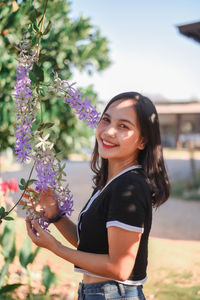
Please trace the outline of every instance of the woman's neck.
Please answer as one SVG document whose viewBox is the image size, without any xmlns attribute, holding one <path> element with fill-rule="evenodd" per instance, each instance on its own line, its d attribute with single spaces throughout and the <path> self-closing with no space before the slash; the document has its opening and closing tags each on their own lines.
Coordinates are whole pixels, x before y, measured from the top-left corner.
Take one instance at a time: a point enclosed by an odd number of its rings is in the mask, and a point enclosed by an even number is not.
<svg viewBox="0 0 200 300">
<path fill-rule="evenodd" d="M 108 183 L 111 179 L 119 174 L 119 173 L 128 168 L 135 165 L 138 165 L 138 161 L 136 160 L 133 161 L 124 163 L 119 161 L 119 162 L 114 163 L 109 161 L 108 162 L 108 175 L 106 183 Z"/>
</svg>

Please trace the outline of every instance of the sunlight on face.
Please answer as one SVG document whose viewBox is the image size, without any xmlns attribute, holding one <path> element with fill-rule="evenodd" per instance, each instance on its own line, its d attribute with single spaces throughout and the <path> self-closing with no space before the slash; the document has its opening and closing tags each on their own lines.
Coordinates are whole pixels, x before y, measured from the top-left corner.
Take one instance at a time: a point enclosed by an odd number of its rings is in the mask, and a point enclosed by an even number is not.
<svg viewBox="0 0 200 300">
<path fill-rule="evenodd" d="M 133 163 L 137 161 L 138 154 L 139 150 L 143 149 L 142 139 L 138 122 L 137 115 L 134 108 L 135 101 L 131 99 L 126 100 L 118 100 L 111 104 L 103 115 L 101 120 L 98 125 L 96 134 L 98 145 L 99 155 L 104 158 L 108 159 L 111 161 L 118 160 L 118 161 L 128 165 Z"/>
</svg>

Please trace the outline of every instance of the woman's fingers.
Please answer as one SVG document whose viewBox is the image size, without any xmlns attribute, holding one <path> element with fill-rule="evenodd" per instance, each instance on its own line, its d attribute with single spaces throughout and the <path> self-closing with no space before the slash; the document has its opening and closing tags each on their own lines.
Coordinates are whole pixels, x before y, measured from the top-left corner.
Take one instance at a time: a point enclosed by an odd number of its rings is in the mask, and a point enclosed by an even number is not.
<svg viewBox="0 0 200 300">
<path fill-rule="evenodd" d="M 43 229 L 41 228 L 39 224 L 36 220 L 32 220 L 31 223 L 32 225 L 36 230 L 39 234 L 43 233 Z"/>
<path fill-rule="evenodd" d="M 32 241 L 37 244 L 38 240 L 40 239 L 42 234 L 43 234 L 43 230 L 40 226 L 36 220 L 32 220 L 32 222 L 27 216 L 26 220 L 26 224 L 27 232 Z"/>
<path fill-rule="evenodd" d="M 26 224 L 27 232 L 32 241 L 35 239 L 35 234 L 32 229 L 32 226 L 31 221 L 27 216 L 26 218 L 25 221 L 26 219 Z"/>
</svg>

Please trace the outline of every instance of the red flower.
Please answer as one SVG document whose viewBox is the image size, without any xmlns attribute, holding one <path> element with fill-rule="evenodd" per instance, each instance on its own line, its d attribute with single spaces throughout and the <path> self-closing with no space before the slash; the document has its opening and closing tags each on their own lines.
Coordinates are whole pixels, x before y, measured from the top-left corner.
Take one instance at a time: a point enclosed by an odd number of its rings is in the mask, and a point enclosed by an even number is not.
<svg viewBox="0 0 200 300">
<path fill-rule="evenodd" d="M 9 189 L 15 192 L 18 192 L 19 191 L 18 186 L 17 180 L 14 178 L 12 178 L 9 184 Z"/>
<path fill-rule="evenodd" d="M 8 181 L 4 181 L 4 182 L 0 184 L 0 188 L 2 192 L 3 191 L 5 194 L 9 189 L 9 182 Z"/>
<path fill-rule="evenodd" d="M 0 190 L 6 194 L 9 191 L 7 190 L 12 190 L 14 192 L 18 192 L 19 189 L 18 188 L 17 180 L 14 178 L 13 177 L 9 183 L 7 180 L 1 183 L 0 184 Z"/>
</svg>

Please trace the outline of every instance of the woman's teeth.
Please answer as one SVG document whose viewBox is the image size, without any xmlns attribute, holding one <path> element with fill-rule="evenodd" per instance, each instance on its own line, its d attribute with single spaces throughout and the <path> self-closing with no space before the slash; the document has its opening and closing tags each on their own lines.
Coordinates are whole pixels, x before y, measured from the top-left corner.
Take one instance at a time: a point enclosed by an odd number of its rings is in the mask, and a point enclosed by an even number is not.
<svg viewBox="0 0 200 300">
<path fill-rule="evenodd" d="M 108 141 L 103 140 L 103 143 L 106 145 L 110 146 L 114 146 L 114 144 L 112 143 L 106 142 Z"/>
</svg>

